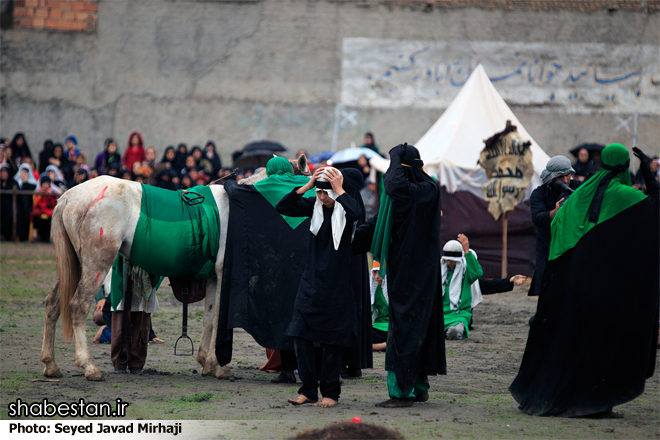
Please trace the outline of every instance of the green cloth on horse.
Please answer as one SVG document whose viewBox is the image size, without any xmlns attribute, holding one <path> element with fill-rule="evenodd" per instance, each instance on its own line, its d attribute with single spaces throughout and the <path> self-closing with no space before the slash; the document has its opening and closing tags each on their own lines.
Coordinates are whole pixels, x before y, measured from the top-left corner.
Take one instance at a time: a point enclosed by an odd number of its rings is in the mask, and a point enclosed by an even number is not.
<svg viewBox="0 0 660 440">
<path fill-rule="evenodd" d="M 218 209 L 210 188 L 206 186 L 196 186 L 184 192 L 183 190 L 173 191 L 143 184 L 140 216 L 136 228 L 130 253 L 129 260 L 152 275 L 179 277 L 188 277 L 193 276 L 199 280 L 215 277 L 215 263 L 219 247 L 220 225 Z"/>
<path fill-rule="evenodd" d="M 281 157 L 274 157 L 267 162 L 266 171 L 268 177 L 254 184 L 254 186 L 261 195 L 269 202 L 271 206 L 275 207 L 280 200 L 287 194 L 291 192 L 294 188 L 303 186 L 309 182 L 309 178 L 305 176 L 297 176 L 293 174 L 293 168 L 288 159 Z M 308 218 L 306 217 L 293 217 L 282 215 L 281 216 L 293 230 Z M 313 188 L 304 194 L 304 197 L 315 197 L 315 189 Z"/>
</svg>

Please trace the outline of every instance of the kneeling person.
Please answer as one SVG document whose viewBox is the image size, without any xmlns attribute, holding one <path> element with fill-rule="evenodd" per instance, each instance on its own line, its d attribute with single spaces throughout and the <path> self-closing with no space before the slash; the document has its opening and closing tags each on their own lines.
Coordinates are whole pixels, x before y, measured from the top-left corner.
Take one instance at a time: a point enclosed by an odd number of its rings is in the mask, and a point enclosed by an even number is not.
<svg viewBox="0 0 660 440">
<path fill-rule="evenodd" d="M 468 238 L 460 233 L 457 240 L 448 241 L 443 248 L 443 255 L 441 262 L 443 305 L 446 339 L 457 340 L 467 338 L 469 333 L 468 326 L 472 318 L 473 299 L 471 285 L 483 275 L 483 271 L 474 254 L 470 251 Z"/>
</svg>

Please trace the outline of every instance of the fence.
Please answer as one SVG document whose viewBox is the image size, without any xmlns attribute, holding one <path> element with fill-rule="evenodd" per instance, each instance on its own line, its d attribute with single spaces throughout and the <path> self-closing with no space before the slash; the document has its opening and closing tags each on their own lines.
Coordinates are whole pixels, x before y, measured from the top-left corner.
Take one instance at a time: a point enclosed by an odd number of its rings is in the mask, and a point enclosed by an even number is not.
<svg viewBox="0 0 660 440">
<path fill-rule="evenodd" d="M 45 194 L 32 190 L 22 190 L 15 188 L 11 190 L 0 190 L 0 195 L 8 194 L 12 195 L 12 241 L 18 241 L 18 238 L 16 230 L 17 220 L 17 196 L 22 195 L 39 195 L 58 198 L 61 195 L 53 194 Z"/>
</svg>

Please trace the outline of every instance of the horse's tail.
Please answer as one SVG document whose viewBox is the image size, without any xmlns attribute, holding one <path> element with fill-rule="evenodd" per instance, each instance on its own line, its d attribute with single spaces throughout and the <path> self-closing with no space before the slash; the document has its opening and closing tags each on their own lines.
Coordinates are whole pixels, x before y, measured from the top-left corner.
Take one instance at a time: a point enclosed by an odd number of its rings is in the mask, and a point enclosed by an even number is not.
<svg viewBox="0 0 660 440">
<path fill-rule="evenodd" d="M 63 325 L 64 338 L 68 342 L 73 334 L 72 329 L 72 320 L 70 307 L 70 303 L 73 296 L 80 281 L 81 275 L 81 271 L 80 262 L 69 237 L 64 225 L 63 218 L 66 209 L 67 199 L 66 195 L 59 199 L 52 216 L 51 233 L 51 238 L 55 246 L 56 263 L 59 282 L 60 298 L 60 309 Z"/>
</svg>

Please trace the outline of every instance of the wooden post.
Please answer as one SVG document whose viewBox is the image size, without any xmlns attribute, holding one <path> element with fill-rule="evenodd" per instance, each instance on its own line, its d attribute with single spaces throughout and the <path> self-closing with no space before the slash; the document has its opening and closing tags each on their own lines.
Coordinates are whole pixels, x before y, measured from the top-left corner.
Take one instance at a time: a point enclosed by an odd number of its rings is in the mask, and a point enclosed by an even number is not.
<svg viewBox="0 0 660 440">
<path fill-rule="evenodd" d="M 503 214 L 502 223 L 502 235 L 503 239 L 502 258 L 501 278 L 507 278 L 507 244 L 508 236 L 507 238 L 508 232 L 508 212 Z"/>
</svg>

